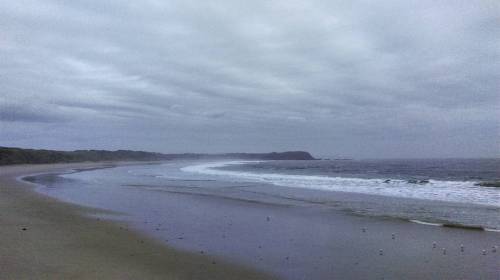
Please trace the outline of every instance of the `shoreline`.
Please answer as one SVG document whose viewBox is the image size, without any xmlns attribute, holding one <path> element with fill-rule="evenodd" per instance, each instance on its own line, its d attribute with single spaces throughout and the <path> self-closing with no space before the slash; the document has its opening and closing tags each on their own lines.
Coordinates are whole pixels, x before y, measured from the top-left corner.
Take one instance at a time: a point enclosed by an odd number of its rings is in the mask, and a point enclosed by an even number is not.
<svg viewBox="0 0 500 280">
<path fill-rule="evenodd" d="M 88 216 L 88 214 L 102 211 L 57 200 L 36 192 L 33 185 L 19 178 L 36 174 L 61 172 L 71 169 L 87 169 L 111 167 L 129 164 L 147 164 L 147 162 L 87 162 L 81 163 L 1 166 L 0 171 L 0 259 L 0 274 L 7 279 L 181 279 L 272 279 L 272 277 L 238 265 L 226 263 L 218 258 L 198 255 L 171 248 L 167 245 L 135 232 L 130 231 L 123 224 Z"/>
<path fill-rule="evenodd" d="M 22 175 L 0 171 L 0 210 L 3 211 L 3 175 L 20 183 L 16 190 L 23 190 L 23 200 L 32 195 L 38 200 L 47 200 L 57 213 L 46 212 L 51 219 L 69 219 L 52 223 L 66 232 L 81 237 L 55 249 L 53 233 L 40 232 L 33 234 L 32 246 L 24 245 L 24 256 L 17 256 L 18 260 L 27 257 L 32 263 L 24 265 L 23 274 L 5 274 L 2 269 L 8 268 L 8 259 L 1 257 L 9 254 L 8 250 L 0 248 L 0 273 L 8 275 L 7 279 L 51 279 L 64 273 L 64 278 L 95 279 L 270 279 L 272 274 L 284 279 L 432 279 L 437 274 L 443 279 L 494 279 L 498 274 L 499 255 L 488 250 L 500 241 L 496 233 L 439 226 L 425 226 L 414 221 L 353 215 L 325 207 L 279 207 L 274 203 L 264 203 L 216 195 L 208 196 L 178 190 L 175 184 L 165 189 L 142 193 L 135 204 L 147 202 L 148 208 L 163 214 L 155 218 L 148 212 L 141 218 L 127 208 L 108 207 L 109 199 L 119 201 L 125 190 L 116 192 L 102 200 L 98 196 L 93 198 L 105 204 L 72 204 L 35 190 L 37 183 L 26 182 L 21 178 L 45 174 L 56 174 L 88 171 L 110 167 L 152 164 L 147 162 L 103 162 L 97 163 L 15 166 Z M 107 220 L 107 213 L 133 214 L 135 220 Z M 16 232 L 26 235 L 32 228 L 20 223 Z M 51 254 L 50 250 L 59 252 L 69 250 L 63 259 Z M 29 210 L 48 211 L 43 207 L 34 207 L 28 200 Z M 49 271 L 38 263 L 41 258 L 45 267 L 48 263 L 55 267 Z M 0 242 L 5 243 L 4 229 L 0 229 Z M 125 196 L 124 200 L 128 206 L 135 198 Z M 227 186 L 217 182 L 217 188 L 224 190 Z M 459 250 L 460 243 L 465 245 L 465 252 Z M 161 200 L 161 205 L 151 203 L 157 199 Z M 37 252 L 37 256 L 32 257 L 29 250 Z M 144 185 L 131 185 L 133 190 Z M 45 244 L 40 244 L 39 237 L 43 237 Z M 489 252 L 485 255 L 480 252 L 483 248 Z M 190 204 L 190 211 L 184 211 L 186 206 Z M 259 275 L 256 270 L 268 273 Z M 4 214 L 0 213 L 1 225 Z"/>
</svg>

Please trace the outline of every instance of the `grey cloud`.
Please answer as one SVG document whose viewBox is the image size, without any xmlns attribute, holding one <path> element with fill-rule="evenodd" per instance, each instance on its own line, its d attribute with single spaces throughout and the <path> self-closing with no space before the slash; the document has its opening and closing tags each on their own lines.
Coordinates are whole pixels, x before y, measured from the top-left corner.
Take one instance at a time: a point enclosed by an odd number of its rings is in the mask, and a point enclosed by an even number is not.
<svg viewBox="0 0 500 280">
<path fill-rule="evenodd" d="M 53 112 L 49 106 L 36 105 L 28 103 L 22 104 L 14 103 L 10 103 L 5 101 L 0 103 L 0 122 L 24 122 L 47 123 L 57 123 L 64 122 L 68 120 L 68 116 L 58 112 Z"/>
<path fill-rule="evenodd" d="M 498 1 L 311 1 L 105 1 L 0 1 L 0 110 L 1 124 L 0 145 L 22 144 L 28 146 L 82 148 L 132 148 L 162 151 L 258 151 L 304 149 L 319 154 L 339 154 L 360 157 L 441 156 L 498 156 L 500 89 L 500 5 Z M 48 133 L 37 132 L 38 142 L 29 142 L 28 137 L 35 129 L 31 123 L 61 123 Z"/>
</svg>

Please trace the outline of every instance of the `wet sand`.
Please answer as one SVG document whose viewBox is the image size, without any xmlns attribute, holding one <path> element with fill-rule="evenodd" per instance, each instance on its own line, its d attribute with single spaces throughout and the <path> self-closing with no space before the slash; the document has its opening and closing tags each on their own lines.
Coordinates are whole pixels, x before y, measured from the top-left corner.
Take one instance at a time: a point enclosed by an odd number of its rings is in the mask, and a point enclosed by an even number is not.
<svg viewBox="0 0 500 280">
<path fill-rule="evenodd" d="M 92 218 L 87 215 L 100 211 L 64 203 L 32 191 L 32 185 L 16 180 L 18 176 L 47 172 L 60 172 L 69 168 L 94 168 L 112 165 L 117 163 L 80 163 L 72 164 L 0 166 L 0 279 L 270 279 L 270 276 L 211 257 L 182 252 L 128 230 L 125 226 L 115 222 L 104 221 L 98 218 Z"/>
<path fill-rule="evenodd" d="M 392 218 L 377 218 L 348 214 L 326 205 L 260 195 L 254 191 L 270 186 L 223 185 L 219 182 L 202 182 L 211 188 L 187 188 L 177 180 L 166 186 L 120 185 L 101 193 L 99 187 L 88 190 L 76 188 L 76 197 L 88 193 L 87 201 L 97 207 L 129 214 L 129 216 L 112 215 L 68 204 L 37 194 L 13 178 L 22 174 L 52 170 L 59 171 L 69 168 L 69 165 L 2 168 L 0 197 L 1 244 L 0 275 L 9 275 L 8 279 L 53 277 L 91 279 L 216 279 L 268 279 L 270 274 L 286 279 L 500 279 L 500 251 L 492 252 L 492 246 L 500 246 L 500 233 L 422 225 Z M 81 216 L 93 213 L 122 222 L 107 222 Z M 79 164 L 71 168 L 100 167 L 95 164 Z M 259 274 L 242 268 L 235 263 L 269 274 Z M 117 171 L 108 169 L 103 179 Z M 225 264 L 223 260 L 231 260 L 231 265 Z M 81 176 L 92 176 L 90 172 Z M 353 200 L 361 198 L 352 195 Z"/>
<path fill-rule="evenodd" d="M 239 262 L 279 276 L 283 279 L 293 280 L 310 279 L 400 279 L 428 280 L 437 279 L 449 280 L 464 279 L 500 279 L 500 251 L 492 252 L 492 246 L 500 246 L 500 233 L 422 225 L 398 219 L 357 216 L 322 207 L 304 205 L 298 206 L 280 202 L 264 203 L 254 200 L 193 193 L 169 192 L 162 198 L 164 191 L 156 191 L 156 198 L 166 206 L 154 203 L 154 198 L 146 199 L 160 214 L 156 217 L 149 211 L 143 217 L 139 212 L 131 222 L 131 227 L 175 247 L 194 252 L 204 252 Z M 460 247 L 463 243 L 464 252 Z"/>
</svg>

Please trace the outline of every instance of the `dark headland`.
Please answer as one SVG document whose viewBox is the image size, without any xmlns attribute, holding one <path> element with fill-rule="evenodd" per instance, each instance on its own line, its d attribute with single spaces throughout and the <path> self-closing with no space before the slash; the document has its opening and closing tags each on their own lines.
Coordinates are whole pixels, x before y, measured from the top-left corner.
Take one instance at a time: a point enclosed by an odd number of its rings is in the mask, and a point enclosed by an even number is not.
<svg viewBox="0 0 500 280">
<path fill-rule="evenodd" d="M 27 149 L 8 147 L 0 147 L 0 165 L 23 164 L 71 163 L 79 162 L 120 161 L 155 161 L 181 159 L 233 159 L 256 160 L 314 160 L 315 158 L 305 151 L 293 151 L 265 153 L 230 153 L 212 154 L 192 153 L 170 154 L 140 151 L 124 150 L 109 151 L 105 150 L 86 150 L 64 151 L 36 149 Z"/>
</svg>

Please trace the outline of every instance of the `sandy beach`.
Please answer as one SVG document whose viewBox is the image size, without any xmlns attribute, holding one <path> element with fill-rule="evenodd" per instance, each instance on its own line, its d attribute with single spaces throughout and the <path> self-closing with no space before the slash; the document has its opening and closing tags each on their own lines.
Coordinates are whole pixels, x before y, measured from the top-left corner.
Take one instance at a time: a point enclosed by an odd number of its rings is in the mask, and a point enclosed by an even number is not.
<svg viewBox="0 0 500 280">
<path fill-rule="evenodd" d="M 347 1 L 309 0 L 123 1 L 0 1 L 0 280 L 64 279 L 279 280 L 500 280 L 500 82 L 500 0 L 458 1 Z"/>
<path fill-rule="evenodd" d="M 394 218 L 370 217 L 341 211 L 314 199 L 302 200 L 292 199 L 297 193 L 303 196 L 311 191 L 296 189 L 272 188 L 268 185 L 205 180 L 197 181 L 189 173 L 185 179 L 157 182 L 157 178 L 144 176 L 128 177 L 131 173 L 152 169 L 152 174 L 163 170 L 175 178 L 183 173 L 175 173 L 179 166 L 193 163 L 171 162 L 163 166 L 132 163 L 96 163 L 14 166 L 2 167 L 0 178 L 1 235 L 0 258 L 0 279 L 268 279 L 272 278 L 291 279 L 500 279 L 500 252 L 492 252 L 492 246 L 500 246 L 500 233 L 424 225 Z M 89 180 L 90 185 L 74 185 L 72 181 L 63 181 L 59 187 L 50 187 L 62 177 L 50 175 L 39 179 L 48 184 L 35 192 L 34 185 L 18 180 L 21 176 L 40 173 L 60 173 L 69 169 L 86 170 L 68 177 Z M 322 199 L 373 202 L 373 197 L 342 193 L 311 192 L 306 197 L 321 195 Z M 387 203 L 398 203 L 398 199 L 385 198 Z M 130 184 L 131 178 L 136 178 L 140 184 Z M 85 207 L 60 201 L 72 201 Z"/>
<path fill-rule="evenodd" d="M 108 166 L 112 163 L 80 163 L 74 164 L 0 166 L 0 279 L 267 279 L 271 277 L 210 257 L 181 252 L 128 230 L 124 226 L 95 218 L 86 217 L 85 215 L 98 211 L 61 202 L 49 197 L 38 194 L 32 191 L 33 186 L 15 179 L 19 176 L 47 172 L 58 172 L 71 168 L 92 168 Z"/>
</svg>

